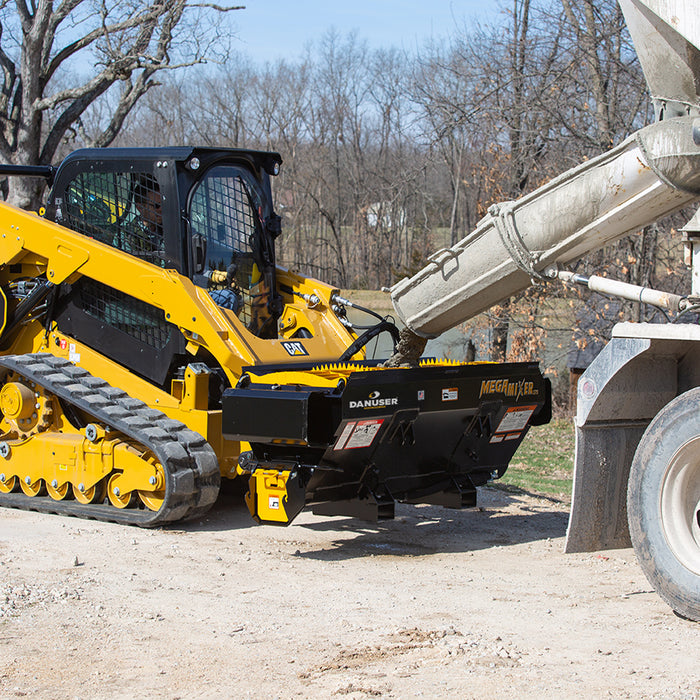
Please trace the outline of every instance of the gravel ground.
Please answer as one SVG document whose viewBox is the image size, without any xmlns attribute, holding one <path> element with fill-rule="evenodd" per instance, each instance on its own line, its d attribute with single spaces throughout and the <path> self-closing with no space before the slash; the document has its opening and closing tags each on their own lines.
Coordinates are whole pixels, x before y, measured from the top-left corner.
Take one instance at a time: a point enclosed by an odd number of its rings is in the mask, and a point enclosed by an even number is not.
<svg viewBox="0 0 700 700">
<path fill-rule="evenodd" d="M 456 512 L 434 507 L 399 507 L 397 520 L 376 525 L 348 518 L 323 518 L 304 513 L 288 528 L 254 525 L 239 502 L 224 498 L 204 520 L 176 528 L 152 531 L 11 510 L 0 510 L 0 697 L 60 698 L 294 698 L 435 698 L 567 698 L 571 697 L 700 698 L 700 625 L 677 618 L 650 588 L 629 549 L 573 556 L 562 553 L 567 514 L 562 503 L 485 487 L 480 490 L 480 508 Z"/>
</svg>

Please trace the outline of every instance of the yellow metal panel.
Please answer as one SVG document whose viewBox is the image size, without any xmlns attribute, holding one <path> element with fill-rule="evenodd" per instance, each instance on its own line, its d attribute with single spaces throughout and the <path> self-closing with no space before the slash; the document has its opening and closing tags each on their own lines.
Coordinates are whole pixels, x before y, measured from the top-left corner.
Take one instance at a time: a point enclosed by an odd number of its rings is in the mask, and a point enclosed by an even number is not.
<svg viewBox="0 0 700 700">
<path fill-rule="evenodd" d="M 249 492 L 246 496 L 246 502 L 252 515 L 264 521 L 288 523 L 290 519 L 285 508 L 287 497 L 286 483 L 290 475 L 290 471 L 258 470 L 251 475 L 249 483 Z"/>
<path fill-rule="evenodd" d="M 65 281 L 78 270 L 88 259 L 88 254 L 78 242 L 74 241 L 67 241 L 57 237 L 54 241 L 55 245 L 55 249 L 49 257 L 47 276 L 51 282 L 58 284 Z"/>
<path fill-rule="evenodd" d="M 201 410 L 205 411 L 208 409 L 209 389 L 209 372 L 198 372 L 190 365 L 186 368 L 184 379 L 185 391 L 182 402 L 184 410 Z"/>
<path fill-rule="evenodd" d="M 24 239 L 19 234 L 14 225 L 3 225 L 3 231 L 0 235 L 0 259 L 5 264 L 13 264 L 22 254 L 24 243 Z"/>
</svg>

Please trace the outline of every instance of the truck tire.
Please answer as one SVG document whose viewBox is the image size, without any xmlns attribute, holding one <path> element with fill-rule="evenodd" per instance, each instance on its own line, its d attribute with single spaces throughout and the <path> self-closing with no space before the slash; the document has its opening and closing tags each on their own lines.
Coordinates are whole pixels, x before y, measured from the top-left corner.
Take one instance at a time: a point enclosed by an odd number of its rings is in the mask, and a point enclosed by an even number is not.
<svg viewBox="0 0 700 700">
<path fill-rule="evenodd" d="M 632 463 L 629 479 L 627 504 L 630 535 L 637 559 L 646 576 L 659 595 L 680 615 L 700 622 L 700 388 L 695 388 L 677 397 L 663 408 L 650 423 L 639 444 Z"/>
</svg>

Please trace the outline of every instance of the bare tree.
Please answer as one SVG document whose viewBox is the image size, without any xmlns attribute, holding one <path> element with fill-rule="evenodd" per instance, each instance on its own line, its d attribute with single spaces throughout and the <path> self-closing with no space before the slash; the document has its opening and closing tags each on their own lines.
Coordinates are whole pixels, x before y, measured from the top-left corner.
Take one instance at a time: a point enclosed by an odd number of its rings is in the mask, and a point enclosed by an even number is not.
<svg viewBox="0 0 700 700">
<path fill-rule="evenodd" d="M 568 48 L 563 55 L 567 63 L 562 67 L 569 75 L 569 97 L 560 103 L 577 113 L 573 122 L 568 114 L 563 120 L 573 132 L 574 139 L 589 141 L 595 153 L 608 149 L 639 126 L 639 116 L 650 110 L 646 88 L 625 25 L 620 6 L 613 0 L 561 0 L 568 33 Z"/>
<path fill-rule="evenodd" d="M 113 100 L 111 113 L 97 132 L 86 139 L 94 145 L 107 146 L 113 141 L 130 111 L 141 97 L 155 84 L 155 73 L 202 62 L 223 36 L 221 26 L 209 21 L 216 14 L 240 8 L 185 0 L 137 0 L 127 3 L 117 0 L 63 0 L 57 5 L 51 0 L 4 0 L 0 5 L 0 68 L 3 80 L 0 90 L 0 156 L 13 164 L 50 164 L 67 132 L 80 130 L 82 114 L 116 85 L 120 92 Z M 22 178 L 10 189 L 10 200 L 19 206 L 37 207 L 43 184 Z M 90 63 L 94 68 L 80 80 L 75 77 Z"/>
<path fill-rule="evenodd" d="M 433 42 L 417 57 L 411 83 L 412 97 L 418 108 L 422 135 L 428 146 L 440 159 L 447 171 L 451 192 L 451 200 L 449 206 L 449 242 L 453 245 L 466 232 L 459 224 L 461 207 L 466 229 L 472 222 L 469 213 L 468 180 L 467 175 L 469 154 L 474 144 L 473 138 L 482 98 L 478 78 L 471 72 L 471 65 L 454 45 L 446 48 Z"/>
</svg>

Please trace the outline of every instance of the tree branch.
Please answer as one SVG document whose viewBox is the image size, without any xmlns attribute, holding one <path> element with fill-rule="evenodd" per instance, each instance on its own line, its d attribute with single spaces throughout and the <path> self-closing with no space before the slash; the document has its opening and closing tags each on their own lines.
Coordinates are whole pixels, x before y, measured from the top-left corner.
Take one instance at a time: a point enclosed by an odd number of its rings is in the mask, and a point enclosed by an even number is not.
<svg viewBox="0 0 700 700">
<path fill-rule="evenodd" d="M 105 67 L 102 72 L 83 85 L 73 88 L 66 89 L 44 98 L 36 100 L 32 106 L 36 111 L 44 111 L 55 108 L 60 104 L 72 100 L 79 100 L 99 89 L 103 85 L 109 86 L 118 79 L 118 72 L 113 65 Z"/>
<path fill-rule="evenodd" d="M 96 147 L 106 147 L 110 145 L 116 137 L 121 129 L 124 121 L 136 103 L 155 83 L 149 79 L 156 70 L 148 68 L 142 71 L 133 85 L 129 83 L 122 92 L 118 105 L 113 114 L 109 124 L 93 142 Z"/>
<path fill-rule="evenodd" d="M 2 89 L 2 94 L 3 98 L 0 107 L 3 117 L 7 116 L 6 112 L 9 100 L 16 78 L 16 68 L 14 63 L 0 46 L 0 62 L 4 75 L 4 79 Z M 2 41 L 3 27 L 0 22 L 0 42 Z"/>
<path fill-rule="evenodd" d="M 112 83 L 108 80 L 95 85 L 92 90 L 81 95 L 76 99 L 65 109 L 54 123 L 44 141 L 39 157 L 39 164 L 48 164 L 52 162 L 53 158 L 63 136 L 70 126 L 84 113 L 85 109 L 99 97 L 106 92 Z"/>
<path fill-rule="evenodd" d="M 50 65 L 52 48 L 59 25 L 85 0 L 63 0 L 59 6 L 53 13 L 50 18 L 44 37 L 44 43 L 42 51 L 41 63 L 42 67 Z M 47 83 L 51 75 L 43 77 Z"/>
<path fill-rule="evenodd" d="M 22 30 L 25 31 L 26 26 L 28 32 L 28 26 L 32 22 L 32 17 L 28 9 L 24 0 L 15 0 L 16 7 L 19 15 L 22 26 Z"/>
<path fill-rule="evenodd" d="M 50 62 L 44 74 L 45 85 L 49 81 L 61 64 L 81 50 L 89 46 L 101 38 L 107 38 L 111 35 L 115 35 L 140 26 L 157 16 L 152 11 L 134 16 L 126 20 L 108 25 L 104 24 L 68 45 L 59 51 Z"/>
</svg>

